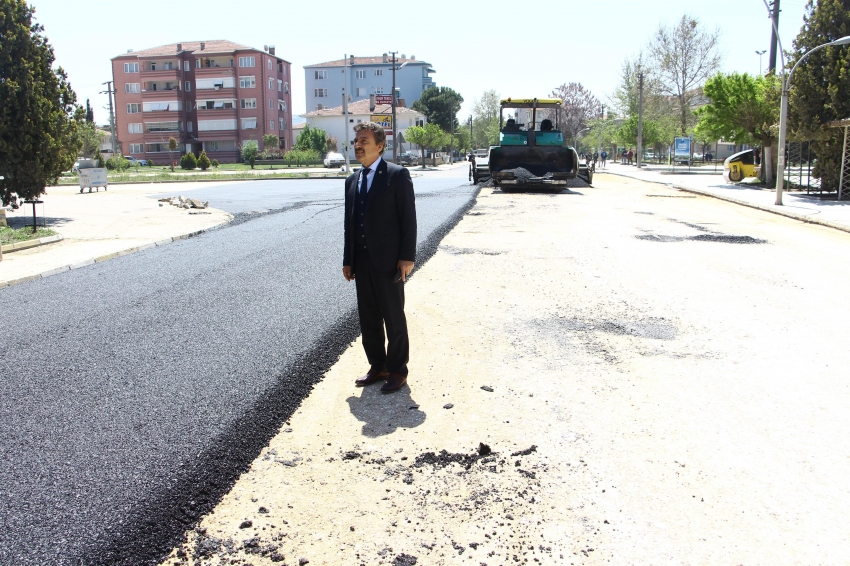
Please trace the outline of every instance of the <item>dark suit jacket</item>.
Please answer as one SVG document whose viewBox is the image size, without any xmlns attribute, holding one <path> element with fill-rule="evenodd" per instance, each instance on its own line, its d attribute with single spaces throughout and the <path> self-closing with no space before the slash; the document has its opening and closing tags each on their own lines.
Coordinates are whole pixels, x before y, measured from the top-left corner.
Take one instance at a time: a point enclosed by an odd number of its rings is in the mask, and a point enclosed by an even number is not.
<svg viewBox="0 0 850 566">
<path fill-rule="evenodd" d="M 364 219 L 364 227 L 366 243 L 370 258 L 376 270 L 385 272 L 396 271 L 398 260 L 415 261 L 417 226 L 413 185 L 408 170 L 403 167 L 390 163 L 382 159 L 373 179 L 367 198 L 367 207 Z M 354 241 L 355 231 L 354 206 L 359 177 L 359 172 L 347 177 L 345 184 L 345 218 L 344 225 L 345 243 L 343 265 L 351 266 L 356 270 L 354 263 Z"/>
</svg>

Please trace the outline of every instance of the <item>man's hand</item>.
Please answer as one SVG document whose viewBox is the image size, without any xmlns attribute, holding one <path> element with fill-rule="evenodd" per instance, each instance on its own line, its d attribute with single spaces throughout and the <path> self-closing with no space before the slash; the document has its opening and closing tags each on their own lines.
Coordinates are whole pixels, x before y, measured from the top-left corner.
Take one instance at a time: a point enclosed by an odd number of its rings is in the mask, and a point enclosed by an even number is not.
<svg viewBox="0 0 850 566">
<path fill-rule="evenodd" d="M 414 261 L 398 260 L 397 267 L 401 273 L 401 281 L 406 281 L 407 276 L 411 273 L 414 267 Z"/>
<path fill-rule="evenodd" d="M 343 274 L 345 278 L 347 281 L 351 281 L 355 279 L 355 276 L 352 270 L 351 266 L 343 266 Z"/>
</svg>

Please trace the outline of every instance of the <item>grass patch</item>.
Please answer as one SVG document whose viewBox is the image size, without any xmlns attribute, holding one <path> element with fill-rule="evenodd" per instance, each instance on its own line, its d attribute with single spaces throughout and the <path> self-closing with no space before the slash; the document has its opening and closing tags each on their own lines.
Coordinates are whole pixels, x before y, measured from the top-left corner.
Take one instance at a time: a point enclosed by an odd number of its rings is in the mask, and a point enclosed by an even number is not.
<svg viewBox="0 0 850 566">
<path fill-rule="evenodd" d="M 47 228 L 38 228 L 37 232 L 33 233 L 31 226 L 16 229 L 6 226 L 0 226 L 0 244 L 5 245 L 17 243 L 30 240 L 42 238 L 56 235 L 56 232 Z"/>
<path fill-rule="evenodd" d="M 240 168 L 215 170 L 211 169 L 204 171 L 199 170 L 189 171 L 177 169 L 172 173 L 168 167 L 136 168 L 122 172 L 108 172 L 107 177 L 109 183 L 139 183 L 211 180 L 227 181 L 231 180 L 305 178 L 312 176 L 339 176 L 338 170 L 332 169 L 324 174 L 311 174 L 297 168 L 288 168 L 284 167 L 276 168 L 273 173 L 269 173 L 267 168 L 251 170 L 249 166 L 234 163 Z M 78 176 L 61 177 L 57 184 L 63 186 L 79 184 Z"/>
</svg>

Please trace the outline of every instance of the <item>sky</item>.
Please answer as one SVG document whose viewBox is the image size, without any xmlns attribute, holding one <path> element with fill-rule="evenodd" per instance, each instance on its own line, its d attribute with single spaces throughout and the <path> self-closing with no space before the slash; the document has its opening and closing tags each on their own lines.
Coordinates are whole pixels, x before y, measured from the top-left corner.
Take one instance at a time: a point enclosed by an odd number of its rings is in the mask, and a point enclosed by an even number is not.
<svg viewBox="0 0 850 566">
<path fill-rule="evenodd" d="M 491 88 L 507 98 L 544 97 L 562 83 L 580 82 L 605 104 L 617 86 L 622 61 L 644 48 L 659 25 L 673 25 L 686 13 L 698 19 L 707 30 L 720 29 L 723 72 L 760 72 L 758 50 L 767 50 L 762 59 L 765 70 L 768 64 L 771 25 L 763 0 L 713 0 L 706 2 L 659 0 L 609 0 L 603 3 L 563 0 L 527 4 L 494 0 L 467 2 L 440 0 L 399 3 L 322 1 L 310 2 L 287 0 L 248 2 L 209 0 L 203 2 L 100 0 L 29 0 L 55 52 L 56 63 L 64 68 L 82 106 L 90 98 L 98 125 L 109 121 L 104 82 L 112 80 L 110 59 L 125 52 L 178 42 L 225 39 L 260 49 L 265 45 L 276 45 L 276 54 L 292 63 L 293 118 L 305 112 L 304 66 L 349 56 L 374 56 L 394 50 L 427 62 L 437 71 L 431 75 L 438 86 L 449 86 L 465 98 L 458 116 L 461 121 L 471 114 L 474 101 Z M 780 40 L 787 51 L 802 26 L 807 0 L 781 0 Z"/>
</svg>

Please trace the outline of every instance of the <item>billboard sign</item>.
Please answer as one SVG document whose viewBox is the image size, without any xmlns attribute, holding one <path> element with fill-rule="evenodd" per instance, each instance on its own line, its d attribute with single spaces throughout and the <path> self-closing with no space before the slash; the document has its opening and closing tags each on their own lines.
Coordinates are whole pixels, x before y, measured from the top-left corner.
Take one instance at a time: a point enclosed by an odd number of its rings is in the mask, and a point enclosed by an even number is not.
<svg viewBox="0 0 850 566">
<path fill-rule="evenodd" d="M 691 142 L 690 138 L 686 137 L 676 137 L 674 143 L 674 157 L 690 157 L 691 153 Z"/>
<path fill-rule="evenodd" d="M 382 126 L 386 130 L 392 130 L 392 114 L 372 114 L 370 117 L 370 121 L 378 124 Z"/>
<path fill-rule="evenodd" d="M 375 95 L 375 100 L 376 104 L 386 104 L 391 105 L 392 103 L 392 95 L 388 95 L 378 94 L 379 95 Z"/>
</svg>

